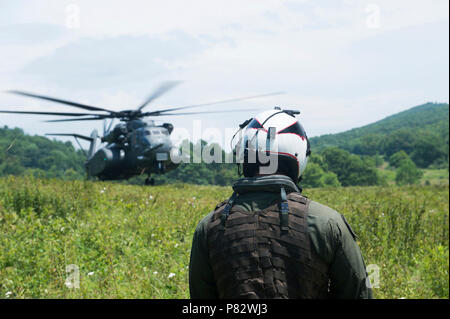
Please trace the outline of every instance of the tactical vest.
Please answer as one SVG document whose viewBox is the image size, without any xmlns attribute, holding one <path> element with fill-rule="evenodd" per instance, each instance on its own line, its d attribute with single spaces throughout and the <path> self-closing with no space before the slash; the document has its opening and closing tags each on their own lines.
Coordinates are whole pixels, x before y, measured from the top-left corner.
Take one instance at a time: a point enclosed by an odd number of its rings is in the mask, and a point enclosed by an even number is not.
<svg viewBox="0 0 450 319">
<path fill-rule="evenodd" d="M 209 250 L 210 263 L 212 267 L 218 292 L 220 298 L 326 298 L 328 290 L 328 266 L 312 252 L 307 227 L 308 199 L 296 192 L 292 192 L 286 195 L 285 188 L 281 185 L 279 189 L 281 201 L 260 211 L 249 212 L 232 205 L 237 195 L 236 191 L 229 200 L 218 205 L 207 227 L 207 239 Z"/>
</svg>

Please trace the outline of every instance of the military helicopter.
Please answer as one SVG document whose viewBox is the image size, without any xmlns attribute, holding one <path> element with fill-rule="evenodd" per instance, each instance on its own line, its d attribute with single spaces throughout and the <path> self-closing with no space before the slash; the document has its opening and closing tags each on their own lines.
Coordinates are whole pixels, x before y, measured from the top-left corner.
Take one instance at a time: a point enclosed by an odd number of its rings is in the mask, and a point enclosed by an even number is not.
<svg viewBox="0 0 450 319">
<path fill-rule="evenodd" d="M 279 94 L 279 92 L 231 99 L 207 103 L 143 112 L 143 109 L 156 99 L 180 83 L 180 82 L 171 81 L 162 83 L 144 102 L 135 109 L 119 111 L 115 111 L 99 107 L 21 91 L 7 91 L 10 93 L 64 104 L 98 113 L 37 112 L 0 110 L 0 113 L 6 113 L 44 115 L 68 116 L 72 118 L 64 119 L 48 120 L 44 122 L 86 121 L 103 120 L 103 136 L 99 136 L 98 131 L 94 129 L 90 136 L 59 133 L 45 134 L 51 136 L 73 136 L 86 156 L 85 166 L 88 177 L 96 177 L 101 180 L 116 180 L 127 179 L 135 175 L 147 174 L 145 185 L 154 185 L 154 180 L 150 174 L 163 174 L 179 166 L 171 160 L 171 156 L 180 156 L 178 148 L 173 146 L 170 136 L 174 128 L 171 123 L 164 123 L 160 125 L 156 125 L 154 120 L 145 118 L 163 116 L 232 112 L 253 111 L 249 109 L 172 113 L 175 111 L 217 104 L 233 102 Z M 87 153 L 82 148 L 78 139 L 86 140 L 91 144 Z M 111 129 L 114 119 L 119 119 L 120 123 Z M 109 118 L 111 120 L 108 126 L 106 122 Z M 107 144 L 101 147 L 101 143 Z"/>
</svg>

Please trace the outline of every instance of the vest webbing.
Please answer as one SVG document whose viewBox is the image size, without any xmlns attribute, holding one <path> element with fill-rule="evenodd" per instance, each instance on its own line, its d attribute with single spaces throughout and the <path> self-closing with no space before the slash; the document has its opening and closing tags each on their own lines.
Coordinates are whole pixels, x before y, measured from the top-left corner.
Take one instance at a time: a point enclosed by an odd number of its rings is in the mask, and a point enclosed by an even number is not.
<svg viewBox="0 0 450 319">
<path fill-rule="evenodd" d="M 292 192 L 286 196 L 286 205 L 282 205 L 285 199 L 260 211 L 251 212 L 240 209 L 226 201 L 218 205 L 207 227 L 207 237 L 210 261 L 216 281 L 219 298 L 326 298 L 328 290 L 328 266 L 317 256 L 311 252 L 310 240 L 307 229 L 307 216 L 309 200 L 298 193 Z M 288 209 L 289 219 L 287 215 L 285 209 Z"/>
</svg>

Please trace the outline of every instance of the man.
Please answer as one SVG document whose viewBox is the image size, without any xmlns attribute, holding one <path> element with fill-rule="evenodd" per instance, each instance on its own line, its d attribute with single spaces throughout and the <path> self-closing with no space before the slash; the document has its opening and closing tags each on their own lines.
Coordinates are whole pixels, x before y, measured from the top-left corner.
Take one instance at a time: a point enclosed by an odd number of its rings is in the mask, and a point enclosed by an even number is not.
<svg viewBox="0 0 450 319">
<path fill-rule="evenodd" d="M 301 190 L 296 185 L 304 171 L 310 151 L 308 139 L 302 127 L 295 117 L 298 112 L 281 110 L 276 108 L 258 115 L 250 121 L 246 121 L 241 127 L 248 126 L 235 151 L 238 162 L 242 163 L 244 177 L 233 184 L 233 194 L 230 199 L 220 204 L 198 224 L 193 239 L 190 262 L 189 281 L 191 298 L 372 298 L 372 293 L 367 284 L 367 275 L 364 262 L 353 231 L 343 216 L 330 208 L 310 200 L 300 194 Z"/>
</svg>

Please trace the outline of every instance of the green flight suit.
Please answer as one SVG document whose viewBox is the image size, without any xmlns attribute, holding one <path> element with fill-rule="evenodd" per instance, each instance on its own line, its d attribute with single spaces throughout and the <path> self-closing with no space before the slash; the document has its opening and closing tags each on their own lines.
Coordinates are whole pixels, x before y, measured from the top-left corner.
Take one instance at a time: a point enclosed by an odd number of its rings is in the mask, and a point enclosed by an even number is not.
<svg viewBox="0 0 450 319">
<path fill-rule="evenodd" d="M 307 224 L 312 252 L 318 255 L 329 267 L 329 297 L 355 299 L 372 298 L 372 291 L 367 286 L 368 279 L 364 262 L 353 232 L 341 214 L 328 207 L 311 200 L 307 217 Z M 287 193 L 300 191 L 290 178 L 282 175 L 274 175 L 240 179 L 233 186 L 234 191 L 239 193 L 233 204 L 244 210 L 256 212 L 263 209 L 280 200 L 280 186 L 284 187 Z M 213 214 L 214 210 L 200 221 L 194 233 L 190 259 L 189 274 L 190 298 L 218 298 L 213 272 L 209 262 L 209 256 L 206 235 L 207 225 Z"/>
</svg>

